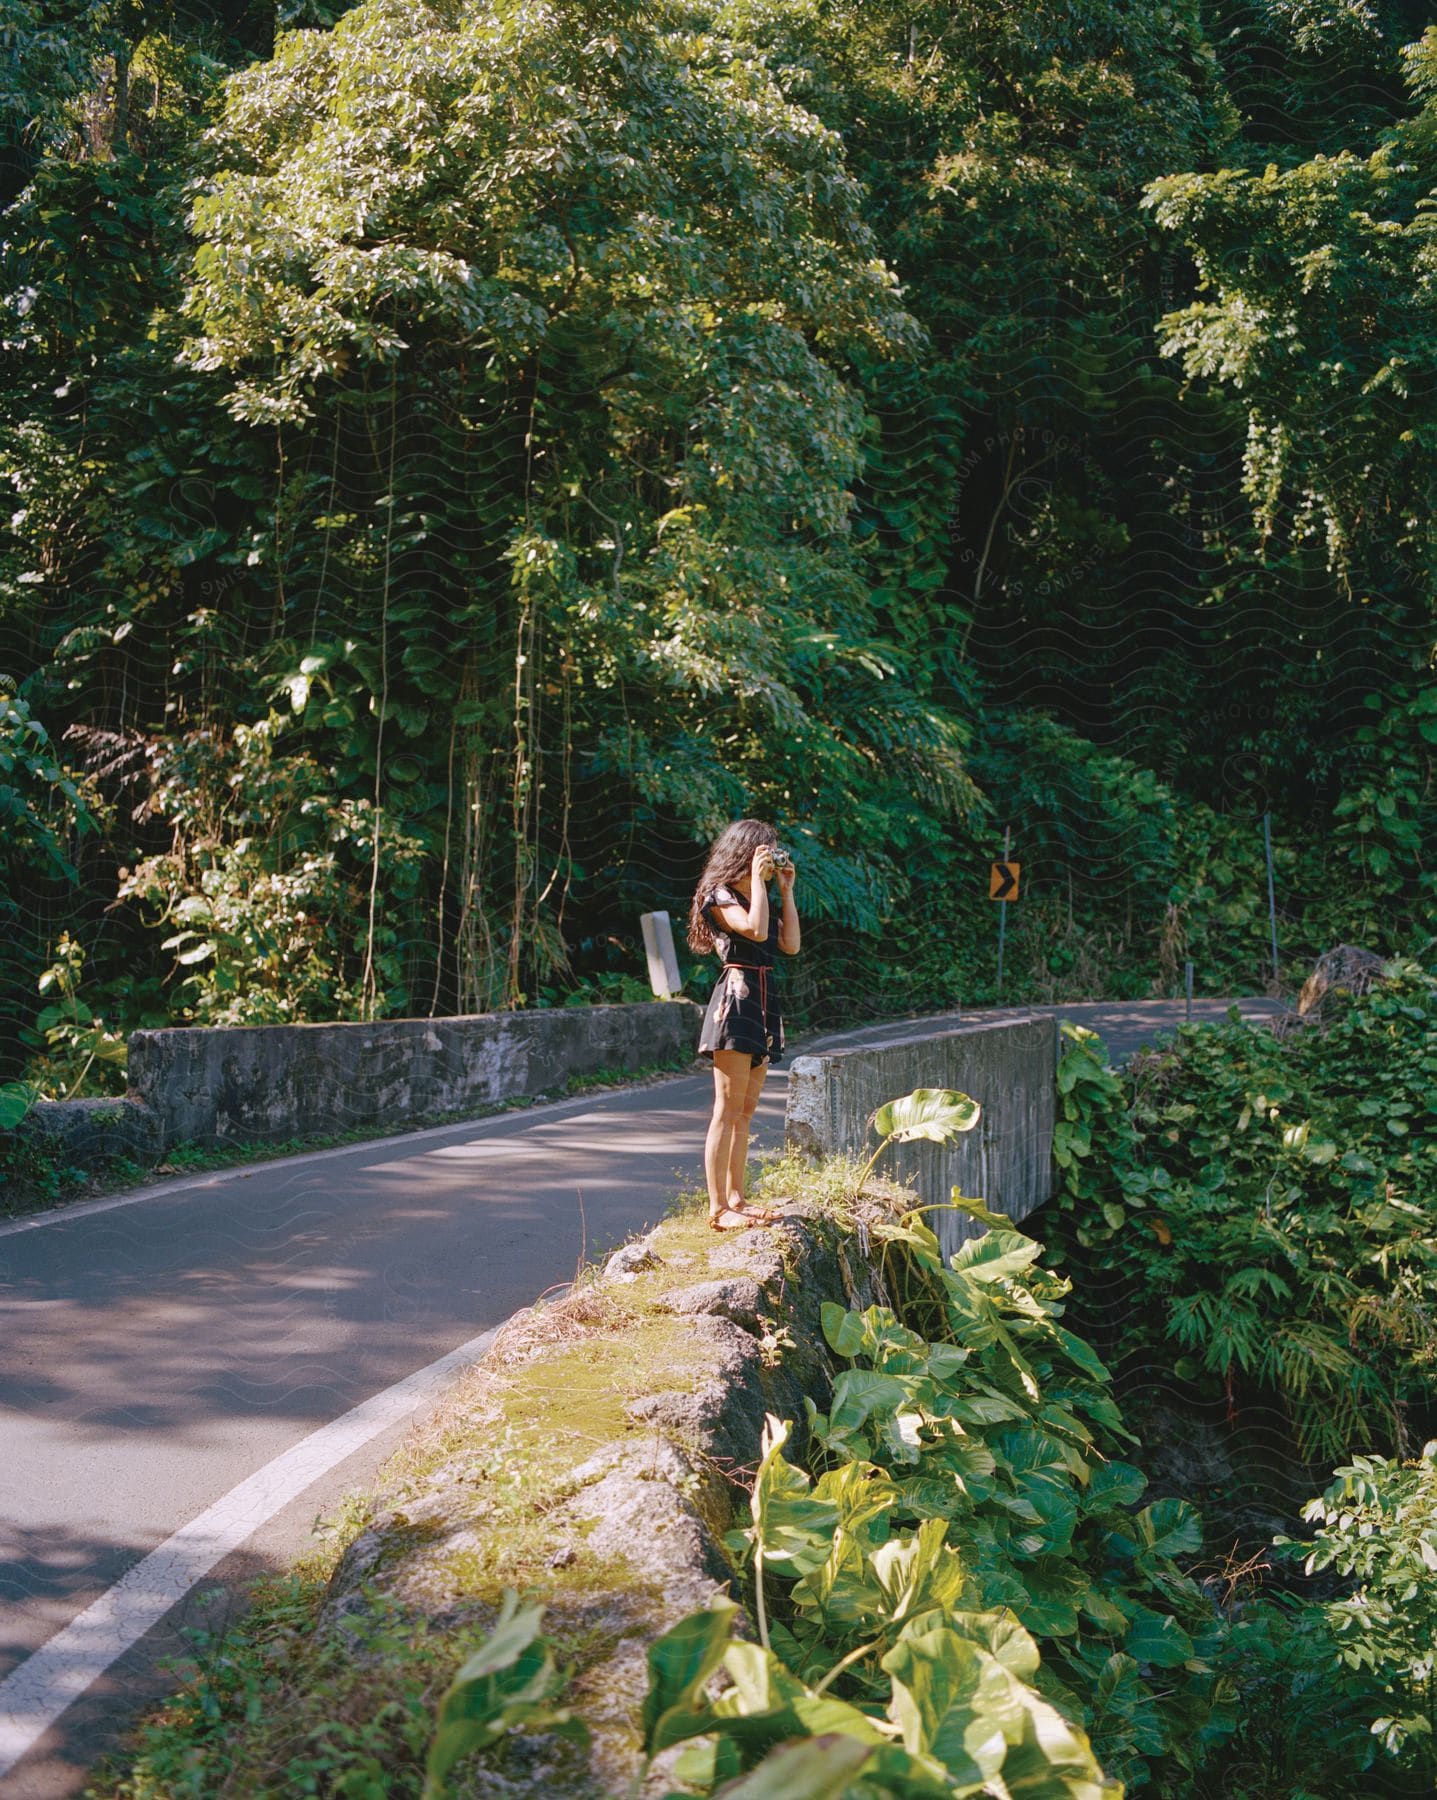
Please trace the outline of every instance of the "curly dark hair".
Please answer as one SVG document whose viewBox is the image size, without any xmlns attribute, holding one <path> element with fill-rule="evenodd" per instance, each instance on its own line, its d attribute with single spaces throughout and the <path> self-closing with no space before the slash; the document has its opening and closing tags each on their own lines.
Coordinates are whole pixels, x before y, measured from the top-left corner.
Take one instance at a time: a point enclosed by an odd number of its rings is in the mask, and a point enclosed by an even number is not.
<svg viewBox="0 0 1437 1800">
<path fill-rule="evenodd" d="M 705 954 L 714 948 L 713 930 L 702 911 L 704 898 L 719 885 L 731 882 L 749 873 L 754 851 L 760 846 L 777 844 L 779 840 L 775 828 L 766 821 L 746 817 L 729 825 L 713 844 L 691 901 L 687 935 L 689 945 L 696 953 Z"/>
</svg>

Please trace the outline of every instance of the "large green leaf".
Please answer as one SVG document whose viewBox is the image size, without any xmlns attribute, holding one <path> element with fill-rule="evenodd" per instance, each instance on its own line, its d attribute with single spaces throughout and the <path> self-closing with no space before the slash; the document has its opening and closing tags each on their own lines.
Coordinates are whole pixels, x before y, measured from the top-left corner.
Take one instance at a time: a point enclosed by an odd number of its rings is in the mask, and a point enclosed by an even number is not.
<svg viewBox="0 0 1437 1800">
<path fill-rule="evenodd" d="M 1066 1555 L 1071 1551 L 1073 1535 L 1079 1515 L 1075 1497 L 1056 1482 L 1040 1477 L 1033 1477 L 1023 1482 L 1022 1493 L 1042 1521 L 1031 1530 L 1017 1532 L 1014 1539 L 1014 1549 L 1026 1557 L 1042 1555 Z"/>
<path fill-rule="evenodd" d="M 887 1596 L 893 1619 L 910 1617 L 934 1607 L 946 1610 L 957 1603 L 964 1590 L 966 1579 L 963 1561 L 958 1552 L 946 1544 L 946 1523 L 941 1517 L 923 1521 L 914 1534 L 890 1538 L 870 1558 L 871 1566 Z"/>
<path fill-rule="evenodd" d="M 856 1356 L 862 1348 L 865 1340 L 864 1322 L 861 1316 L 831 1301 L 824 1301 L 820 1310 L 821 1325 L 828 1344 L 838 1354 L 850 1358 Z"/>
<path fill-rule="evenodd" d="M 1202 1547 L 1202 1521 L 1195 1508 L 1189 1502 L 1176 1498 L 1166 1498 L 1156 1502 L 1134 1516 L 1130 1522 L 1142 1554 L 1147 1557 L 1166 1558 L 1196 1554 Z"/>
<path fill-rule="evenodd" d="M 1090 1511 L 1100 1512 L 1117 1510 L 1135 1503 L 1142 1495 L 1148 1484 L 1146 1475 L 1132 1465 L 1118 1460 L 1111 1460 L 1093 1467 L 1087 1487 L 1087 1506 Z"/>
<path fill-rule="evenodd" d="M 814 1488 L 815 1498 L 836 1505 L 842 1529 L 851 1536 L 858 1534 L 867 1523 L 892 1509 L 898 1497 L 899 1490 L 893 1481 L 873 1464 L 861 1461 L 850 1461 L 820 1476 Z"/>
<path fill-rule="evenodd" d="M 881 1660 L 893 1680 L 891 1715 L 902 1731 L 904 1748 L 911 1754 L 926 1753 L 938 1758 L 956 1782 L 977 1784 L 990 1780 L 1001 1768 L 1005 1751 L 1005 1729 L 1018 1730 L 1020 1713 L 1001 1665 L 974 1642 L 943 1626 L 906 1635 Z"/>
<path fill-rule="evenodd" d="M 840 1800 L 872 1754 L 872 1746 L 840 1732 L 833 1732 L 796 1743 L 780 1744 L 753 1770 L 716 1790 L 716 1800 L 800 1800 Z"/>
<path fill-rule="evenodd" d="M 921 1461 L 925 1447 L 922 1432 L 925 1421 L 922 1413 L 914 1410 L 900 1410 L 884 1413 L 878 1421 L 878 1433 L 880 1442 L 888 1460 L 893 1463 L 916 1465 Z"/>
<path fill-rule="evenodd" d="M 1095 1588 L 1090 1590 L 1082 1603 L 1081 1610 L 1097 1627 L 1100 1632 L 1109 1636 L 1126 1634 L 1129 1622 L 1128 1614 L 1108 1596 Z"/>
<path fill-rule="evenodd" d="M 990 1228 L 983 1236 L 963 1243 L 952 1259 L 952 1267 L 975 1280 L 987 1282 L 998 1281 L 1030 1267 L 1041 1253 L 1041 1245 L 1021 1233 Z"/>
<path fill-rule="evenodd" d="M 465 1660 L 441 1700 L 425 1766 L 424 1800 L 438 1800 L 447 1773 L 461 1757 L 484 1748 L 517 1726 L 545 1727 L 583 1738 L 587 1735 L 581 1723 L 548 1704 L 564 1685 L 548 1646 L 538 1639 L 543 1606 L 519 1607 L 515 1593 L 506 1590 L 499 1618 L 482 1644 Z"/>
<path fill-rule="evenodd" d="M 836 1430 L 852 1430 L 864 1424 L 874 1412 L 889 1411 L 905 1406 L 909 1399 L 909 1389 L 899 1378 L 864 1370 L 844 1370 L 835 1378 L 829 1420 L 830 1428 Z"/>
<path fill-rule="evenodd" d="M 965 1508 L 959 1483 L 946 1472 L 942 1474 L 918 1474 L 901 1480 L 898 1485 L 899 1499 L 905 1513 L 921 1519 L 929 1517 L 952 1518 Z M 924 1467 L 930 1466 L 930 1458 L 924 1456 Z"/>
<path fill-rule="evenodd" d="M 1011 1603 L 1025 1628 L 1039 1637 L 1073 1635 L 1079 1628 L 1079 1610 L 1092 1590 L 1092 1581 L 1087 1571 L 1075 1561 L 1056 1556 L 1042 1556 L 1032 1562 L 1021 1565 L 1018 1571 L 1024 1597 Z"/>
<path fill-rule="evenodd" d="M 1040 1654 L 1037 1644 L 1010 1608 L 973 1612 L 955 1611 L 949 1617 L 948 1626 L 959 1635 L 981 1645 L 1015 1676 L 1030 1681 L 1039 1668 Z"/>
<path fill-rule="evenodd" d="M 1177 1667 L 1193 1656 L 1193 1645 L 1188 1635 L 1171 1615 L 1161 1614 L 1145 1606 L 1138 1605 L 1123 1644 L 1124 1651 L 1140 1663 L 1146 1662 L 1161 1668 Z"/>
<path fill-rule="evenodd" d="M 994 1394 L 974 1394 L 950 1403 L 948 1410 L 949 1416 L 967 1423 L 981 1425 L 1010 1420 L 1026 1419 L 1029 1415 L 1026 1408 L 1019 1402 Z"/>
<path fill-rule="evenodd" d="M 1093 1349 L 1082 1339 L 1054 1323 L 1051 1328 L 1054 1337 L 1064 1350 L 1069 1358 L 1080 1370 L 1094 1381 L 1105 1384 L 1110 1381 L 1109 1371 Z"/>
<path fill-rule="evenodd" d="M 996 1458 L 990 1448 L 978 1438 L 950 1439 L 930 1453 L 927 1460 L 948 1472 L 956 1488 L 976 1501 L 987 1498 L 992 1493 L 997 1466 Z"/>
<path fill-rule="evenodd" d="M 13 1130 L 34 1106 L 39 1094 L 39 1086 L 21 1081 L 11 1081 L 0 1085 L 0 1130 Z"/>
<path fill-rule="evenodd" d="M 700 1705 L 703 1686 L 721 1664 L 738 1608 L 732 1600 L 717 1597 L 707 1609 L 689 1615 L 657 1639 L 648 1649 L 649 1684 L 641 1714 L 644 1747 L 651 1755 L 712 1726 L 708 1705 Z"/>
<path fill-rule="evenodd" d="M 919 1088 L 907 1095 L 881 1105 L 871 1116 L 869 1123 L 881 1139 L 905 1142 L 922 1139 L 943 1143 L 950 1142 L 976 1125 L 981 1115 L 981 1106 L 972 1097 L 958 1090 Z"/>
<path fill-rule="evenodd" d="M 1066 1721 L 1051 1705 L 1035 1699 L 1025 1714 L 1021 1736 L 1005 1757 L 1002 1773 L 1004 1788 L 1011 1800 L 1122 1800 L 1124 1789 L 1120 1782 L 1107 1780 L 1084 1734 Z"/>
<path fill-rule="evenodd" d="M 1015 1223 L 1010 1216 L 994 1211 L 981 1199 L 962 1195 L 957 1186 L 951 1189 L 951 1209 L 965 1213 L 992 1228 L 1011 1231 L 1016 1229 Z"/>
<path fill-rule="evenodd" d="M 809 1477 L 788 1463 L 781 1453 L 790 1433 L 790 1425 L 770 1414 L 766 1419 L 762 1443 L 763 1452 L 751 1499 L 752 1534 L 762 1547 L 765 1563 L 783 1565 L 800 1574 L 820 1567 L 828 1556 L 840 1512 L 834 1504 L 813 1498 Z"/>
<path fill-rule="evenodd" d="M 1132 1736 L 1135 1748 L 1148 1755 L 1161 1755 L 1165 1741 L 1160 1711 L 1139 1673 L 1135 1660 L 1122 1653 L 1113 1653 L 1104 1663 L 1088 1699 L 1089 1734 L 1101 1743 L 1105 1731 L 1110 1729 Z"/>
</svg>

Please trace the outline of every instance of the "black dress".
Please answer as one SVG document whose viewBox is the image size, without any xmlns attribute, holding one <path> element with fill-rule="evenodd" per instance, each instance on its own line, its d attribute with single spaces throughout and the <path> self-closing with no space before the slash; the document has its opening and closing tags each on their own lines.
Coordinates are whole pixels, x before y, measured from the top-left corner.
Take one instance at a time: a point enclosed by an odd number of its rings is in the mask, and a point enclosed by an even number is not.
<svg viewBox="0 0 1437 1800">
<path fill-rule="evenodd" d="M 715 951 L 726 968 L 722 968 L 709 1000 L 696 1052 L 710 1058 L 715 1050 L 748 1051 L 754 1066 L 767 1059 L 776 1063 L 784 1053 L 783 1026 L 776 993 L 776 961 L 781 910 L 770 902 L 769 931 L 764 943 L 728 931 L 714 909 L 717 905 L 747 905 L 742 896 L 724 884 L 703 897 L 702 911 L 715 935 Z"/>
</svg>

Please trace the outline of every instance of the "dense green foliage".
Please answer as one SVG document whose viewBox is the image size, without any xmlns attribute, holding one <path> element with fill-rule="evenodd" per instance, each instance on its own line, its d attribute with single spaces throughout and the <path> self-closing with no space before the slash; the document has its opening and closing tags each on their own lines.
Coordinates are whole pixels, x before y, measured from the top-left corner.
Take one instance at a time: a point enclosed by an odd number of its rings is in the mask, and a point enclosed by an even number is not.
<svg viewBox="0 0 1437 1800">
<path fill-rule="evenodd" d="M 1332 993 L 1316 1019 L 1278 1035 L 1232 1023 L 1180 1029 L 1170 1047 L 1141 1055 L 1120 1075 L 1098 1057 L 1091 1035 L 1074 1027 L 1058 1075 L 1059 1231 L 1053 1253 L 1081 1296 L 1081 1319 L 1121 1370 L 1146 1371 L 1135 1386 L 1184 1387 L 1178 1405 L 1189 1418 L 1206 1396 L 1219 1400 L 1232 1424 L 1255 1419 L 1266 1466 L 1240 1483 L 1251 1493 L 1291 1491 L 1295 1481 L 1328 1483 L 1287 1533 L 1269 1547 L 1244 1534 L 1239 1495 L 1205 1494 L 1236 1535 L 1225 1579 L 1233 1617 L 1215 1662 L 1235 1698 L 1235 1731 L 1198 1774 L 1194 1793 L 1226 1800 L 1290 1800 L 1365 1792 L 1428 1794 L 1437 1775 L 1433 1671 L 1437 1553 L 1433 1371 L 1437 1364 L 1437 1250 L 1432 1209 L 1437 1186 L 1437 978 L 1418 963 L 1394 959 L 1365 994 Z M 1132 1407 L 1139 1431 L 1177 1429 L 1147 1397 Z"/>
<path fill-rule="evenodd" d="M 1165 8 L 1033 0 L 1006 9 L 762 0 L 590 8 L 580 0 L 137 7 L 126 0 L 6 0 L 0 451 L 12 495 L 0 552 L 0 660 L 57 766 L 29 769 L 0 884 L 28 900 L 0 967 L 0 1075 L 61 1087 L 33 1020 L 63 932 L 85 952 L 85 1004 L 121 1033 L 148 1019 L 251 1023 L 559 1003 L 641 970 L 633 915 L 656 904 L 681 914 L 707 836 L 735 814 L 771 815 L 798 852 L 807 932 L 791 1012 L 933 1006 L 992 997 L 994 924 L 984 866 L 1010 825 L 1026 885 L 1008 921 L 1007 994 L 1045 999 L 1174 991 L 1190 957 L 1204 992 L 1251 988 L 1270 976 L 1260 814 L 1272 813 L 1283 973 L 1339 938 L 1408 951 L 1433 920 L 1432 504 L 1426 488 L 1437 43 L 1418 6 L 1190 0 Z"/>
<path fill-rule="evenodd" d="M 1125 1306 L 1118 1345 L 1132 1354 L 1152 1348 L 1155 1329 L 1180 1374 L 1201 1376 L 1254 1403 L 1274 1398 L 1286 1412 L 1302 1455 L 1329 1464 L 1351 1450 L 1411 1449 L 1437 1428 L 1432 1389 L 1437 1362 L 1437 1242 L 1432 1233 L 1431 1196 L 1437 1189 L 1437 979 L 1414 963 L 1392 963 L 1387 980 L 1320 1029 L 1311 1026 L 1280 1037 L 1240 1025 L 1180 1028 L 1171 1051 L 1146 1054 L 1122 1077 L 1105 1067 L 1081 1028 L 1063 1027 L 1072 1041 L 1058 1071 L 1061 1108 L 1054 1149 L 1064 1178 L 1057 1203 L 1070 1221 L 1069 1260 L 1088 1294 L 1142 1295 L 1142 1306 Z"/>
<path fill-rule="evenodd" d="M 782 1799 L 939 1800 L 943 1796 L 1225 1796 L 1227 1800 L 1341 1800 L 1357 1791 L 1406 1795 L 1431 1791 L 1434 1621 L 1429 1576 L 1437 1566 L 1437 1441 L 1412 1462 L 1357 1456 L 1306 1509 L 1313 1540 L 1279 1539 L 1275 1552 L 1345 1577 L 1345 1590 L 1329 1598 L 1251 1591 L 1241 1575 L 1200 1585 L 1185 1571 L 1203 1546 L 1195 1509 L 1175 1497 L 1140 1505 L 1147 1478 L 1124 1456 L 1129 1441 L 1105 1368 L 1088 1344 L 1061 1325 L 1070 1285 L 1041 1264 L 1042 1247 L 1000 1215 L 954 1196 L 989 1228 L 946 1263 L 918 1215 L 874 1229 L 881 1259 L 903 1290 L 901 1309 L 824 1307 L 824 1334 L 842 1363 L 826 1414 L 809 1405 L 808 1468 L 791 1459 L 791 1423 L 769 1417 L 745 1527 L 728 1538 L 749 1576 L 757 1642 L 734 1638 L 735 1604 L 722 1598 L 651 1643 L 643 1747 L 689 1792 Z M 441 1710 L 433 1754 L 481 1750 L 515 1722 L 546 1718 L 563 1685 L 539 1636 L 539 1608 L 516 1616 L 511 1605 L 493 1640 L 476 1651 L 472 1692 L 457 1681 Z"/>
<path fill-rule="evenodd" d="M 745 1527 L 727 1540 L 751 1578 L 757 1643 L 733 1639 L 735 1604 L 726 1598 L 680 1622 L 650 1646 L 643 1746 L 651 1758 L 687 1743 L 671 1770 L 686 1792 L 888 1800 L 974 1795 L 1110 1800 L 1149 1785 L 1171 1793 L 1231 1725 L 1213 1660 L 1225 1633 L 1216 1607 L 1175 1562 L 1199 1550 L 1200 1524 L 1185 1502 L 1167 1498 L 1139 1508 L 1146 1477 L 1122 1456 L 1128 1441 L 1104 1367 L 1087 1344 L 1060 1325 L 1068 1283 L 1040 1266 L 1041 1246 L 981 1204 L 954 1199 L 989 1228 L 945 1263 L 934 1235 L 915 1215 L 871 1228 L 903 1269 L 904 1316 L 932 1321 L 928 1339 L 882 1304 L 861 1313 L 825 1305 L 824 1334 L 842 1364 L 826 1414 L 807 1404 L 812 1474 L 786 1456 L 793 1423 L 769 1416 Z M 480 1748 L 560 1691 L 537 1635 L 539 1616 L 510 1609 L 492 1641 L 476 1652 L 473 1691 L 458 1681 L 440 1714 L 434 1753 L 445 1767 L 466 1748 Z M 716 1698 L 708 1684 L 723 1669 L 728 1682 Z"/>
<path fill-rule="evenodd" d="M 1209 1656 L 1217 1644 L 1217 1617 L 1207 1597 L 1172 1564 L 1200 1549 L 1201 1529 L 1192 1508 L 1174 1499 L 1135 1509 L 1147 1480 L 1128 1460 L 1131 1442 L 1110 1393 L 1108 1372 L 1087 1344 L 1059 1324 L 1069 1283 L 1040 1266 L 1041 1246 L 978 1202 L 958 1202 L 989 1227 L 945 1264 L 930 1230 L 910 1218 L 902 1239 L 933 1294 L 908 1294 L 906 1314 L 934 1313 L 931 1343 L 883 1306 L 859 1315 L 831 1307 L 823 1319 L 830 1346 L 850 1364 L 836 1377 L 830 1410 L 809 1416 L 821 1473 L 811 1492 L 831 1516 L 810 1510 L 799 1525 L 784 1508 L 808 1487 L 769 1465 L 760 1469 L 754 1500 L 754 1561 L 798 1579 L 788 1591 L 790 1621 L 775 1642 L 793 1670 L 812 1684 L 849 1656 L 845 1684 L 862 1700 L 887 1696 L 879 1668 L 897 1679 L 893 1646 L 936 1629 L 981 1643 L 1088 1737 L 1102 1771 L 1129 1784 L 1164 1778 L 1197 1761 L 1216 1698 Z M 1006 1760 L 978 1770 L 949 1760 L 950 1781 L 1016 1781 Z M 916 1665 L 956 1653 L 944 1642 L 914 1651 Z M 1080 1793 L 1096 1772 L 1068 1745 Z M 979 1657 L 957 1685 L 983 1687 Z M 930 1752 L 940 1720 L 928 1717 L 920 1748 Z M 1044 1730 L 1020 1727 L 1015 1745 Z M 969 1748 L 989 1732 L 964 1731 Z M 1053 1769 L 1048 1791 L 1066 1792 Z"/>
<path fill-rule="evenodd" d="M 1333 1483 L 1306 1507 L 1303 1517 L 1320 1524 L 1304 1560 L 1307 1572 L 1330 1568 L 1353 1580 L 1352 1590 L 1323 1609 L 1345 1667 L 1377 1682 L 1393 1708 L 1375 1719 L 1371 1728 L 1385 1749 L 1407 1759 L 1437 1782 L 1437 1581 L 1437 1438 L 1426 1443 L 1420 1457 L 1402 1464 L 1384 1457 L 1358 1457 L 1336 1471 Z"/>
<path fill-rule="evenodd" d="M 1319 1462 L 1349 1455 L 1302 1517 L 1317 1530 L 1213 1565 L 1201 1589 L 1170 1560 L 1190 1565 L 1203 1544 L 1199 1514 L 1177 1498 L 1136 1509 L 1146 1478 L 1120 1456 L 1127 1433 L 1095 1351 L 1058 1323 L 1073 1284 L 1039 1265 L 1041 1246 L 977 1202 L 953 1198 L 990 1228 L 944 1264 L 933 1236 L 910 1216 L 893 1236 L 908 1252 L 902 1311 L 824 1309 L 829 1345 L 848 1361 L 826 1415 L 808 1407 L 815 1480 L 782 1459 L 788 1428 L 772 1429 L 753 1492 L 752 1526 L 729 1541 L 751 1557 L 760 1645 L 727 1646 L 727 1617 L 687 1622 L 709 1651 L 650 1748 L 708 1732 L 705 1748 L 675 1769 L 705 1790 L 765 1793 L 811 1778 L 814 1792 L 866 1796 L 960 1793 L 1155 1793 L 1241 1800 L 1337 1800 L 1354 1792 L 1429 1793 L 1436 1774 L 1437 1439 L 1404 1461 L 1413 1433 L 1433 1427 L 1432 1114 L 1437 1107 L 1437 978 L 1399 960 L 1365 996 L 1334 995 L 1321 1022 L 1279 1038 L 1238 1024 L 1188 1030 L 1125 1077 L 1104 1066 L 1079 1028 L 1059 1069 L 1060 1214 L 1086 1317 L 1103 1318 L 1093 1299 L 1120 1286 L 1118 1347 L 1163 1366 L 1160 1331 L 1178 1351 L 1177 1374 L 1222 1379 L 1231 1404 L 1276 1396 L 1295 1425 L 1295 1448 Z M 1329 1585 L 1263 1586 L 1261 1572 L 1286 1560 Z M 671 1677 L 674 1643 L 651 1650 L 651 1704 Z M 718 1701 L 700 1698 L 698 1681 L 724 1666 L 732 1684 Z M 1395 1459 L 1370 1448 L 1388 1439 L 1403 1447 Z"/>
</svg>

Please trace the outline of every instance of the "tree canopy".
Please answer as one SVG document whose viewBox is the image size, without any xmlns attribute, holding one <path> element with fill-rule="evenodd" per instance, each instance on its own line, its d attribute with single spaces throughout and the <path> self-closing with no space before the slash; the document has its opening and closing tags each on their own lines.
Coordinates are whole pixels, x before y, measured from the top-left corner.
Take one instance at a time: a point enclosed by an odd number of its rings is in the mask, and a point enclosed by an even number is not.
<svg viewBox="0 0 1437 1800">
<path fill-rule="evenodd" d="M 797 1012 L 935 1008 L 994 997 L 986 863 L 1010 830 L 1026 888 L 1010 919 L 1009 997 L 1172 991 L 1189 956 L 1209 992 L 1270 979 L 1262 819 L 1271 821 L 1281 937 L 1294 969 L 1337 937 L 1396 951 L 1431 935 L 1434 742 L 1429 273 L 1437 39 L 1416 8 L 1218 3 L 904 7 L 765 0 L 696 5 L 371 1 L 280 12 L 10 0 L 1 448 L 13 498 L 0 554 L 0 623 L 24 757 L 9 751 L 8 893 L 27 898 L 2 975 L 17 1033 L 6 1074 L 45 1054 L 26 1021 L 62 931 L 86 943 L 89 981 L 116 1026 L 458 1011 L 641 992 L 635 914 L 659 904 L 681 914 L 708 841 L 733 816 L 770 816 L 794 847 L 809 924 L 791 998 Z"/>
</svg>

